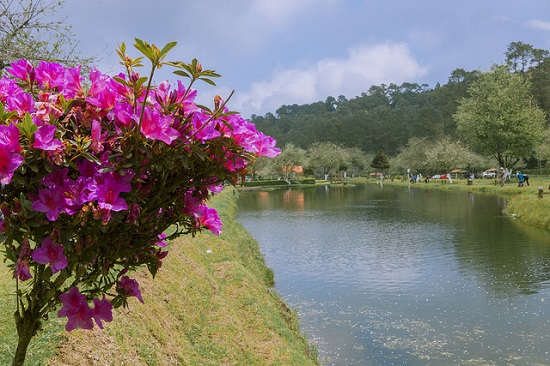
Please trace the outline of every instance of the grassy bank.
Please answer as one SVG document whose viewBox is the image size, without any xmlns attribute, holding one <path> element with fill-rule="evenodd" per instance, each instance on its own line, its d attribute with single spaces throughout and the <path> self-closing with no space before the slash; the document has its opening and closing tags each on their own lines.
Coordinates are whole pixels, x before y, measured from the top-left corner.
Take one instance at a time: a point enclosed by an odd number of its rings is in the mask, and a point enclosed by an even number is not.
<svg viewBox="0 0 550 366">
<path fill-rule="evenodd" d="M 47 326 L 48 334 L 43 333 L 33 341 L 32 356 L 28 358 L 30 365 L 248 365 L 318 365 L 316 354 L 300 331 L 297 318 L 271 289 L 273 274 L 265 265 L 257 243 L 234 219 L 236 212 L 236 192 L 227 188 L 213 202 L 224 222 L 224 231 L 219 238 L 205 232 L 194 238 L 183 237 L 170 244 L 170 254 L 154 281 L 144 270 L 137 274 L 145 304 L 133 300 L 130 309 L 117 311 L 113 322 L 106 325 L 105 330 L 63 332 L 61 323 L 53 316 Z M 6 345 L 13 345 L 14 332 L 10 306 L 0 302 L 0 325 L 3 334 L 11 333 L 11 337 L 0 339 Z M 0 287 L 3 295 L 13 289 L 8 275 L 2 271 Z M 9 353 L 5 345 L 1 351 L 0 364 L 7 364 Z M 37 344 L 48 351 L 36 356 Z"/>
<path fill-rule="evenodd" d="M 433 180 L 428 183 L 423 181 L 412 185 L 408 182 L 385 180 L 383 185 L 407 186 L 411 186 L 423 189 L 440 190 L 464 190 L 479 193 L 498 194 L 506 197 L 508 202 L 507 206 L 504 213 L 508 215 L 514 215 L 518 220 L 550 231 L 550 191 L 548 187 L 550 183 L 550 178 L 546 176 L 534 176 L 530 178 L 530 186 L 518 187 L 517 180 L 512 179 L 506 183 L 502 188 L 499 183 L 493 179 L 475 179 L 472 185 L 468 185 L 466 179 L 453 179 L 453 184 L 445 184 L 441 181 Z M 361 181 L 376 184 L 380 184 L 380 180 L 360 178 L 356 178 L 355 181 Z M 543 188 L 543 198 L 538 197 L 539 186 Z"/>
</svg>

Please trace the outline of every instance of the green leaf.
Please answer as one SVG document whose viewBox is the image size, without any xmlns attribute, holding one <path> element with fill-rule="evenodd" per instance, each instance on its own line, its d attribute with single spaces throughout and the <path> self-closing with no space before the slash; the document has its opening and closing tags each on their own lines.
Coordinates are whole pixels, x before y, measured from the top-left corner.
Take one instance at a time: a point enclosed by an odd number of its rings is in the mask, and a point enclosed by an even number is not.
<svg viewBox="0 0 550 366">
<path fill-rule="evenodd" d="M 22 123 L 21 123 L 17 125 L 21 132 L 23 134 L 30 140 L 35 132 L 36 132 L 38 128 L 34 123 L 30 114 L 26 113 L 24 118 L 23 119 Z"/>
<path fill-rule="evenodd" d="M 173 41 L 171 42 L 170 42 L 163 47 L 160 53 L 160 57 L 163 58 L 165 57 L 167 53 L 177 45 L 177 42 Z"/>
<path fill-rule="evenodd" d="M 145 83 L 148 79 L 147 77 L 141 77 L 136 81 L 135 86 L 135 87 L 139 87 Z"/>
<path fill-rule="evenodd" d="M 205 82 L 213 86 L 217 86 L 216 85 L 212 80 L 205 78 L 200 77 L 197 79 Z"/>
<path fill-rule="evenodd" d="M 126 46 L 125 42 L 123 42 L 119 45 L 119 49 L 116 51 L 120 54 L 118 55 L 122 54 L 123 56 L 126 52 Z"/>
<path fill-rule="evenodd" d="M 17 262 L 18 257 L 14 250 L 9 246 L 6 246 L 5 251 L 6 249 L 6 256 L 9 260 L 13 262 Z"/>
<path fill-rule="evenodd" d="M 147 265 L 148 269 L 151 274 L 154 279 L 157 273 L 158 269 L 158 268 L 155 264 L 147 263 Z"/>
<path fill-rule="evenodd" d="M 140 39 L 136 38 L 135 39 L 134 47 L 139 51 L 146 57 L 153 60 L 153 56 L 152 51 L 150 45 L 146 42 L 145 42 Z"/>
<path fill-rule="evenodd" d="M 6 121 L 13 116 L 16 115 L 17 112 L 13 111 L 14 112 L 8 112 L 6 113 L 4 108 L 5 108 L 3 103 L 0 102 L 0 121 Z"/>
<path fill-rule="evenodd" d="M 182 70 L 177 70 L 172 72 L 175 74 L 183 77 L 191 78 L 190 74 L 189 74 L 186 72 Z"/>
<path fill-rule="evenodd" d="M 26 209 L 31 210 L 32 208 L 32 203 L 31 201 L 26 199 L 25 195 L 21 192 L 19 197 L 20 205 Z"/>
<path fill-rule="evenodd" d="M 179 61 L 168 61 L 164 62 L 165 65 L 174 67 L 178 68 L 182 68 L 183 62 Z"/>
<path fill-rule="evenodd" d="M 197 104 L 197 108 L 198 107 L 203 110 L 207 112 L 212 113 L 212 111 L 208 106 Z"/>
<path fill-rule="evenodd" d="M 131 87 L 131 84 L 127 81 L 124 79 L 120 77 L 114 76 L 113 79 L 123 85 L 128 86 L 126 87 Z"/>
<path fill-rule="evenodd" d="M 119 296 L 115 296 L 111 301 L 112 306 L 116 309 L 122 306 L 123 305 L 123 301 L 121 297 Z"/>
<path fill-rule="evenodd" d="M 91 162 L 93 162 L 97 164 L 100 164 L 100 160 L 98 158 L 91 154 L 87 153 L 83 153 L 82 156 Z"/>
<path fill-rule="evenodd" d="M 206 70 L 202 72 L 203 75 L 211 77 L 217 77 L 217 78 L 221 77 L 221 75 L 216 73 L 212 70 Z"/>
</svg>

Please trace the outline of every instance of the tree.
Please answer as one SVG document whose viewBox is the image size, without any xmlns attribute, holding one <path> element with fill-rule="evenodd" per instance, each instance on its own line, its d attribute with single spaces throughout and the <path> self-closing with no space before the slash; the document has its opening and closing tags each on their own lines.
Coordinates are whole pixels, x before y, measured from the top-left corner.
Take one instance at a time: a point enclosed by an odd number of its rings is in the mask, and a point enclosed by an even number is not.
<svg viewBox="0 0 550 366">
<path fill-rule="evenodd" d="M 469 170 L 480 165 L 482 158 L 470 150 L 463 142 L 447 137 L 442 137 L 430 145 L 429 149 L 427 151 L 428 166 L 431 171 L 447 173 L 454 169 L 465 169 Z"/>
<path fill-rule="evenodd" d="M 530 92 L 530 83 L 519 74 L 511 74 L 506 67 L 496 66 L 489 72 L 480 74 L 478 78 L 469 88 L 470 97 L 462 100 L 455 115 L 458 130 L 475 149 L 484 154 L 491 155 L 499 162 L 500 166 L 508 170 L 514 168 L 521 158 L 529 156 L 538 145 L 543 137 L 545 118 L 544 112 L 536 105 Z"/>
<path fill-rule="evenodd" d="M 390 167 L 389 160 L 384 151 L 380 150 L 375 154 L 375 155 L 371 163 L 371 167 L 379 170 L 383 172 L 385 172 Z"/>
<path fill-rule="evenodd" d="M 326 179 L 331 170 L 339 167 L 345 162 L 345 151 L 339 146 L 330 142 L 319 142 L 311 145 L 307 150 L 308 164 L 316 168 L 318 167 L 322 169 L 323 175 Z"/>
<path fill-rule="evenodd" d="M 71 31 L 71 27 L 65 23 L 65 19 L 54 20 L 59 10 L 63 5 L 63 0 L 17 0 L 0 0 L 0 71 L 13 62 L 20 59 L 26 59 L 32 62 L 41 60 L 58 62 L 69 65 L 84 64 L 90 63 L 92 59 L 82 59 L 76 51 L 77 44 Z"/>
<path fill-rule="evenodd" d="M 368 167 L 369 161 L 372 161 L 361 149 L 357 148 L 345 148 L 344 150 L 347 162 L 348 170 L 351 170 L 351 174 L 353 178 L 357 174 L 361 174 Z"/>
<path fill-rule="evenodd" d="M 421 138 L 413 137 L 408 141 L 407 145 L 401 148 L 399 153 L 396 158 L 398 165 L 400 165 L 405 169 L 410 169 L 411 172 L 422 172 L 426 173 L 428 166 L 428 161 L 427 152 L 429 148 L 429 141 L 425 138 Z"/>
<path fill-rule="evenodd" d="M 212 78 L 220 76 L 211 70 L 203 69 L 196 59 L 189 63 L 163 61 L 167 54 L 177 43 L 172 41 L 161 49 L 136 38 L 135 46 L 142 56 L 134 59 L 127 55 L 124 43 L 117 52 L 126 68 L 126 76 L 109 77 L 95 70 L 90 76 L 89 87 L 84 88 L 79 68 L 66 68 L 56 63 L 40 62 L 36 67 L 26 60 L 14 62 L 0 82 L 0 232 L 2 253 L 16 283 L 14 316 L 19 340 L 12 365 L 23 365 L 29 343 L 49 314 L 61 305 L 58 316 L 67 318 L 66 331 L 77 328 L 90 329 L 112 320 L 112 308 L 127 306 L 130 296 L 143 302 L 137 281 L 129 277 L 137 268 L 146 266 L 154 277 L 168 253 L 166 240 L 208 229 L 218 236 L 222 224 L 215 210 L 205 205 L 210 196 L 223 188 L 223 181 L 235 181 L 241 172 L 259 156 L 273 157 L 278 154 L 274 140 L 257 131 L 253 125 L 225 107 L 227 102 L 216 96 L 213 109 L 196 105 L 193 85 L 198 79 L 214 85 Z M 167 81 L 154 88 L 151 83 L 154 71 L 162 66 L 173 66 L 176 74 L 191 79 L 187 88 L 180 82 L 171 86 Z M 150 78 L 140 76 L 136 70 L 143 60 L 151 61 Z"/>
<path fill-rule="evenodd" d="M 511 42 L 505 53 L 507 65 L 512 72 L 524 75 L 527 70 L 532 67 L 537 66 L 549 56 L 549 51 L 534 48 L 532 45 L 521 42 Z"/>
<path fill-rule="evenodd" d="M 279 174 L 282 173 L 288 181 L 291 175 L 294 171 L 294 169 L 305 164 L 306 158 L 306 151 L 300 148 L 296 147 L 291 143 L 286 144 L 279 155 L 273 159 L 273 164 Z"/>
</svg>

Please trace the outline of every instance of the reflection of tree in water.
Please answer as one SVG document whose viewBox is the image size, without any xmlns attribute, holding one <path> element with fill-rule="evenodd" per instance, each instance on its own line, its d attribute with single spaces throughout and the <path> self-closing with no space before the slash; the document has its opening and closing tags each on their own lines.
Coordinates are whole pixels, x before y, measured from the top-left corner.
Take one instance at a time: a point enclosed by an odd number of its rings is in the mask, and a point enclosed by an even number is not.
<svg viewBox="0 0 550 366">
<path fill-rule="evenodd" d="M 538 293 L 541 289 L 550 287 L 550 239 L 547 232 L 540 229 L 522 224 L 513 218 L 504 216 L 502 212 L 506 207 L 506 199 L 498 196 L 474 194 L 465 192 L 450 192 L 426 191 L 419 189 L 412 189 L 416 192 L 409 190 L 406 197 L 398 202 L 409 215 L 404 215 L 402 219 L 413 221 L 434 221 L 444 225 L 448 223 L 458 228 L 452 240 L 459 266 L 466 275 L 474 277 L 486 291 L 489 297 L 505 299 L 527 294 Z"/>
<path fill-rule="evenodd" d="M 509 217 L 501 217 L 496 220 L 475 220 L 471 222 L 471 229 L 457 232 L 455 246 L 457 258 L 462 269 L 467 275 L 475 275 L 480 284 L 484 287 L 490 297 L 505 299 L 527 294 L 537 293 L 542 289 L 550 286 L 550 241 L 547 234 L 538 229 L 519 224 Z"/>
</svg>

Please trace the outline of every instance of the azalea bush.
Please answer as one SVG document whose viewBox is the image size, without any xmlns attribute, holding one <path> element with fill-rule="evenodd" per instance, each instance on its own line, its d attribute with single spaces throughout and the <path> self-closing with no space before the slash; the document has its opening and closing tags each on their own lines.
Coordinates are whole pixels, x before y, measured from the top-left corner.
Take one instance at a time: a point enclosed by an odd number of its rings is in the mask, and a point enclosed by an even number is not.
<svg viewBox="0 0 550 366">
<path fill-rule="evenodd" d="M 173 41 L 161 49 L 137 38 L 134 45 L 141 55 L 135 59 L 128 56 L 124 43 L 117 50 L 125 71 L 112 77 L 92 69 L 88 80 L 81 77 L 80 68 L 67 68 L 55 63 L 41 62 L 34 65 L 24 59 L 13 63 L 0 81 L 0 236 L 5 261 L 12 270 L 16 286 L 15 321 L 19 339 L 13 365 L 23 364 L 27 347 L 48 314 L 56 310 L 58 317 L 67 317 L 66 330 L 99 327 L 112 320 L 112 308 L 127 306 L 130 296 L 142 302 L 138 281 L 132 278 L 132 271 L 144 265 L 154 277 L 168 253 L 167 241 L 183 234 L 193 235 L 204 228 L 219 235 L 222 224 L 215 210 L 206 205 L 208 198 L 222 189 L 224 182 L 234 182 L 242 171 L 258 156 L 273 157 L 279 153 L 272 138 L 257 131 L 252 124 L 227 108 L 226 100 L 216 97 L 211 108 L 195 103 L 197 91 L 191 88 L 198 81 L 214 84 L 212 79 L 220 76 L 211 70 L 204 70 L 196 60 L 189 63 L 165 61 L 167 54 L 177 44 Z M 188 79 L 187 87 L 182 81 L 153 84 L 154 72 L 161 67 L 172 67 L 179 79 Z M 145 60 L 151 66 L 150 73 L 146 78 L 136 71 Z"/>
</svg>

